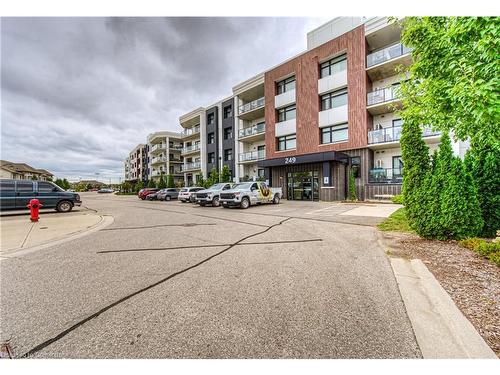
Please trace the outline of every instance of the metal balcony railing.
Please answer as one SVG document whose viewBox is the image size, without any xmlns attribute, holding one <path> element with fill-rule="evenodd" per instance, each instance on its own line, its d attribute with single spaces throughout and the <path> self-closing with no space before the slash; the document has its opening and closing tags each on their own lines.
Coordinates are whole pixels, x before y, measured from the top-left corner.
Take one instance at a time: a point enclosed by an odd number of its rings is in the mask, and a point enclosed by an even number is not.
<svg viewBox="0 0 500 375">
<path fill-rule="evenodd" d="M 257 99 L 243 105 L 239 106 L 239 114 L 241 114 L 252 111 L 252 110 L 263 107 L 265 104 L 265 98 L 263 97 L 258 99 Z"/>
<path fill-rule="evenodd" d="M 402 176 L 403 168 L 377 168 L 369 170 L 369 179 L 368 179 L 370 183 L 402 183 Z"/>
<path fill-rule="evenodd" d="M 187 146 L 182 149 L 182 153 L 187 153 L 200 150 L 200 145 L 199 143 L 188 146 Z"/>
<path fill-rule="evenodd" d="M 239 138 L 242 138 L 254 135 L 260 134 L 265 132 L 265 123 L 260 123 L 255 125 L 242 129 L 239 130 Z"/>
<path fill-rule="evenodd" d="M 399 89 L 399 85 L 395 86 L 391 86 L 371 92 L 367 93 L 367 105 L 369 106 L 386 102 L 391 101 L 397 99 L 398 89 Z"/>
<path fill-rule="evenodd" d="M 156 144 L 151 147 L 151 152 L 153 152 L 158 150 L 162 150 L 166 149 L 166 145 L 164 144 Z"/>
<path fill-rule="evenodd" d="M 167 162 L 167 158 L 165 157 L 153 157 L 151 160 L 151 162 L 152 164 L 161 163 Z"/>
<path fill-rule="evenodd" d="M 201 167 L 201 162 L 193 162 L 191 163 L 187 163 L 181 166 L 181 170 L 184 171 L 200 169 Z"/>
<path fill-rule="evenodd" d="M 266 154 L 264 150 L 257 150 L 259 151 L 254 151 L 242 153 L 239 154 L 239 162 L 257 161 L 258 160 L 264 159 Z"/>
<path fill-rule="evenodd" d="M 367 55 L 367 66 L 368 68 L 399 57 L 411 52 L 413 49 L 406 47 L 400 43 L 392 45 L 380 50 Z"/>
<path fill-rule="evenodd" d="M 198 126 L 195 127 L 186 129 L 181 132 L 181 136 L 185 137 L 188 136 L 199 133 L 200 131 L 200 127 Z"/>
</svg>

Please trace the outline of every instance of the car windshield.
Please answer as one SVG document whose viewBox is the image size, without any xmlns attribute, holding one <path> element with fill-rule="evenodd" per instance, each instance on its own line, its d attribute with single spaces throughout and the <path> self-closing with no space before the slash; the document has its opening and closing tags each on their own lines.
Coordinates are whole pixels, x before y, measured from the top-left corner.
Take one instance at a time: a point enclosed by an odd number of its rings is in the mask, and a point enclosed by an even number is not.
<svg viewBox="0 0 500 375">
<path fill-rule="evenodd" d="M 210 187 L 209 189 L 218 190 L 222 189 L 226 184 L 224 183 L 218 183 L 220 184 L 215 184 Z"/>
<path fill-rule="evenodd" d="M 180 192 L 186 192 L 189 190 L 187 189 L 183 188 L 185 189 L 181 189 Z"/>
<path fill-rule="evenodd" d="M 245 182 L 247 183 L 242 183 L 238 184 L 233 188 L 237 189 L 250 189 L 250 188 L 253 183 L 254 182 Z"/>
</svg>

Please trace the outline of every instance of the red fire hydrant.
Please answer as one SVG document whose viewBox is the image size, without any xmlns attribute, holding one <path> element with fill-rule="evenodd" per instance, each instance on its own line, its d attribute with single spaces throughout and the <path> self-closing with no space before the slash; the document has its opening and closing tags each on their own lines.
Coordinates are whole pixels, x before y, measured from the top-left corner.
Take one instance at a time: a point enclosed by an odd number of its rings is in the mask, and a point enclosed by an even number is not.
<svg viewBox="0 0 500 375">
<path fill-rule="evenodd" d="M 28 205 L 27 206 L 30 210 L 30 220 L 33 222 L 37 222 L 39 219 L 39 208 L 43 206 L 39 201 L 38 199 L 31 199 Z"/>
</svg>

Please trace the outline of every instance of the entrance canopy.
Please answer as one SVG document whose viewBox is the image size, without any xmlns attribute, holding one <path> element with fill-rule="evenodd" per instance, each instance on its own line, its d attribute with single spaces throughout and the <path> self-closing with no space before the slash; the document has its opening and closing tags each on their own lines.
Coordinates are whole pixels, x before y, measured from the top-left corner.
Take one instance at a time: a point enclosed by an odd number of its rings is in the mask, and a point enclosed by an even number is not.
<svg viewBox="0 0 500 375">
<path fill-rule="evenodd" d="M 284 157 L 269 159 L 258 161 L 258 167 L 271 167 L 289 165 L 320 162 L 335 161 L 347 164 L 348 162 L 348 155 L 344 153 L 336 151 L 327 151 L 329 152 L 324 152 L 301 155 Z"/>
</svg>

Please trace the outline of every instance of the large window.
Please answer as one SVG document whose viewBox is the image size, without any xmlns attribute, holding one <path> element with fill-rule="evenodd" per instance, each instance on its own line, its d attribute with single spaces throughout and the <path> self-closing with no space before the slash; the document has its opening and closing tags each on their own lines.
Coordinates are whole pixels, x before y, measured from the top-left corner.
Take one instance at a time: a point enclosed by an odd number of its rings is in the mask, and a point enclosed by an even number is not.
<svg viewBox="0 0 500 375">
<path fill-rule="evenodd" d="M 360 178 L 361 176 L 361 158 L 359 157 L 351 157 L 350 160 L 351 169 L 354 177 L 356 178 Z"/>
<path fill-rule="evenodd" d="M 280 94 L 290 91 L 295 89 L 295 75 L 284 80 L 277 82 L 277 93 Z"/>
<path fill-rule="evenodd" d="M 18 193 L 20 191 L 29 192 L 33 191 L 33 183 L 30 181 L 18 181 L 17 184 L 17 189 Z"/>
<path fill-rule="evenodd" d="M 395 127 L 401 127 L 403 124 L 403 120 L 401 119 L 396 119 L 392 120 L 392 126 Z"/>
<path fill-rule="evenodd" d="M 321 143 L 326 144 L 340 142 L 348 140 L 348 124 L 347 123 L 324 128 L 321 129 Z"/>
<path fill-rule="evenodd" d="M 347 89 L 342 89 L 344 90 L 340 90 L 330 93 L 321 96 L 321 111 L 322 111 L 347 105 L 348 101 Z"/>
<path fill-rule="evenodd" d="M 214 113 L 210 113 L 209 115 L 208 113 L 207 120 L 208 125 L 210 125 L 214 123 L 214 117 L 215 119 Z"/>
<path fill-rule="evenodd" d="M 232 137 L 232 128 L 230 127 L 228 128 L 224 128 L 224 139 L 231 139 Z"/>
<path fill-rule="evenodd" d="M 227 149 L 225 150 L 224 151 L 224 161 L 231 161 L 233 158 L 233 154 L 232 149 Z"/>
<path fill-rule="evenodd" d="M 213 133 L 209 133 L 207 137 L 207 140 L 208 144 L 213 144 L 215 140 L 214 133 L 212 132 Z"/>
<path fill-rule="evenodd" d="M 340 56 L 320 64 L 320 77 L 323 78 L 334 74 L 338 72 L 343 71 L 347 69 L 347 60 L 346 55 L 341 55 L 343 56 Z"/>
<path fill-rule="evenodd" d="M 292 105 L 287 107 L 279 109 L 278 112 L 278 122 L 281 122 L 289 120 L 296 118 L 296 105 Z"/>
<path fill-rule="evenodd" d="M 215 161 L 215 155 L 212 151 L 212 153 L 208 153 L 208 163 L 213 164 Z"/>
<path fill-rule="evenodd" d="M 296 147 L 296 134 L 292 134 L 292 135 L 283 136 L 278 138 L 278 151 L 288 150 L 291 149 L 295 149 Z"/>
<path fill-rule="evenodd" d="M 232 106 L 231 105 L 224 107 L 224 111 L 223 109 L 224 114 L 224 118 L 228 118 L 232 117 Z"/>
</svg>

